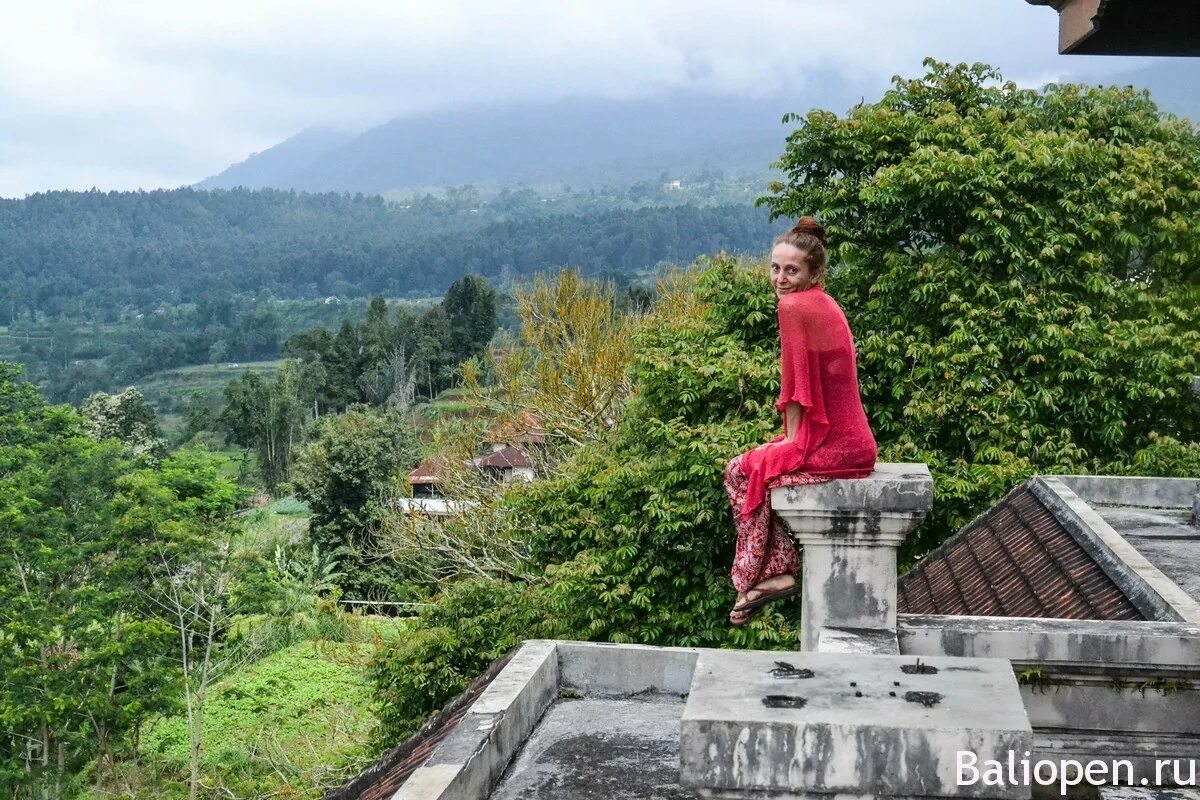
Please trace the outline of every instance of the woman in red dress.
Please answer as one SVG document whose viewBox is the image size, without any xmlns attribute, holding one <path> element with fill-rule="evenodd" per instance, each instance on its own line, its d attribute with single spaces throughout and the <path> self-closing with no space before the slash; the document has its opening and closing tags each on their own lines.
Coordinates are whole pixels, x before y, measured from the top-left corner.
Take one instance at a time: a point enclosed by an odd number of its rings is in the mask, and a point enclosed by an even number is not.
<svg viewBox="0 0 1200 800">
<path fill-rule="evenodd" d="M 731 577 L 738 595 L 729 620 L 735 626 L 743 625 L 769 603 L 796 593 L 800 558 L 782 521 L 770 511 L 770 487 L 817 483 L 836 478 L 865 478 L 874 470 L 877 448 L 860 399 L 854 344 L 845 315 L 820 284 L 828 267 L 824 228 L 812 217 L 805 217 L 775 241 L 771 255 L 771 278 L 777 296 L 781 349 L 780 395 L 776 407 L 782 415 L 784 433 L 768 443 L 735 457 L 725 468 L 724 484 L 731 501 L 737 537 Z"/>
</svg>

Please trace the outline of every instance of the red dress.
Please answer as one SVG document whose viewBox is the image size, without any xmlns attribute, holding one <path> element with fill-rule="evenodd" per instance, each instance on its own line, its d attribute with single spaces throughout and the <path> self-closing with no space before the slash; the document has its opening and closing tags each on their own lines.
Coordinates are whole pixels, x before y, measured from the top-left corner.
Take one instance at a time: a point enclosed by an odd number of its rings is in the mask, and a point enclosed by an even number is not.
<svg viewBox="0 0 1200 800">
<path fill-rule="evenodd" d="M 800 564 L 790 537 L 780 521 L 771 514 L 767 489 L 772 486 L 821 482 L 833 478 L 862 478 L 872 474 L 878 450 L 861 403 L 857 378 L 856 354 L 847 319 L 838 304 L 817 285 L 807 290 L 784 295 L 777 304 L 781 344 L 781 387 L 776 408 L 784 415 L 787 402 L 796 402 L 804 408 L 795 441 L 787 442 L 781 434 L 769 443 L 737 456 L 725 468 L 725 486 L 731 501 L 738 535 L 732 577 L 739 592 L 773 576 L 794 573 Z"/>
</svg>

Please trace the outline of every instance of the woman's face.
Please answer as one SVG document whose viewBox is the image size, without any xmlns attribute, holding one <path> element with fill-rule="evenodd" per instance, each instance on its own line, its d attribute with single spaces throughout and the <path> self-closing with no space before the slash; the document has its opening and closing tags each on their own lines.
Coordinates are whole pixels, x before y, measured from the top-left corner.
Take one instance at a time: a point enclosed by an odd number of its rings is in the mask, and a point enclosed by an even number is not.
<svg viewBox="0 0 1200 800">
<path fill-rule="evenodd" d="M 772 250 L 770 267 L 772 284 L 778 297 L 794 292 L 808 290 L 813 284 L 810 270 L 804 262 L 805 253 L 793 245 L 779 242 Z"/>
</svg>

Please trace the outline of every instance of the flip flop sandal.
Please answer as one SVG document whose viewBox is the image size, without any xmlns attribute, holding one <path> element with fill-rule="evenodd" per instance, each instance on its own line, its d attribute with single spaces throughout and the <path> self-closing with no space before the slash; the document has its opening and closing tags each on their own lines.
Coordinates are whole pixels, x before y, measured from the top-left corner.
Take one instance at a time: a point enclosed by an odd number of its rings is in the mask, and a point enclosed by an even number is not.
<svg viewBox="0 0 1200 800">
<path fill-rule="evenodd" d="M 741 608 L 736 608 L 731 611 L 729 621 L 731 626 L 736 628 L 745 626 L 751 620 L 763 612 L 763 606 L 751 609 Z M 734 620 L 733 614 L 738 614 L 737 621 Z"/>
<path fill-rule="evenodd" d="M 800 593 L 801 589 L 800 584 L 795 584 L 790 587 L 772 592 L 767 592 L 754 600 L 733 608 L 733 612 L 738 612 L 743 613 L 753 611 L 759 611 L 768 604 Z"/>
</svg>

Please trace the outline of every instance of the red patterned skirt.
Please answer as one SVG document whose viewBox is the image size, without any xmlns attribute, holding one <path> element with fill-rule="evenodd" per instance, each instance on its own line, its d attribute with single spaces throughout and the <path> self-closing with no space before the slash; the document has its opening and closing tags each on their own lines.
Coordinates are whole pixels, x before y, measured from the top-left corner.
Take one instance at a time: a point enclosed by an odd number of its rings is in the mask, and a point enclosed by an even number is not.
<svg viewBox="0 0 1200 800">
<path fill-rule="evenodd" d="M 748 520 L 742 521 L 740 512 L 745 499 L 748 477 L 742 468 L 743 453 L 731 460 L 724 470 L 724 485 L 730 499 L 736 533 L 735 554 L 731 574 L 733 585 L 738 592 L 746 592 L 762 581 L 783 574 L 795 575 L 800 568 L 801 562 L 791 538 L 781 519 L 771 511 L 769 490 L 764 501 Z M 779 475 L 768 484 L 768 489 L 784 486 L 805 485 L 830 481 L 829 477 L 800 473 Z"/>
</svg>

